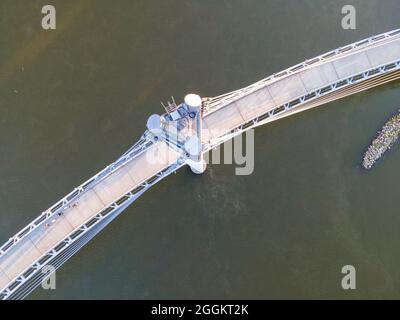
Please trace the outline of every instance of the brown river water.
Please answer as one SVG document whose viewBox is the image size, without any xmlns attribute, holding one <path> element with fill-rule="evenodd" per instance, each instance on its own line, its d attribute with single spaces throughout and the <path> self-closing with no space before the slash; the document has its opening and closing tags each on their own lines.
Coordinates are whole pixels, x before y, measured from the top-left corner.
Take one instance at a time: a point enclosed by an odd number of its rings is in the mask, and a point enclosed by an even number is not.
<svg viewBox="0 0 400 320">
<path fill-rule="evenodd" d="M 275 298 L 400 298 L 400 211 L 399 207 L 400 153 L 397 146 L 368 173 L 360 168 L 363 153 L 379 128 L 400 106 L 400 87 L 398 81 L 258 128 L 255 132 L 255 170 L 250 176 L 235 176 L 233 165 L 210 165 L 202 176 L 194 176 L 187 167 L 157 184 L 57 271 L 57 290 L 36 289 L 29 299 L 76 299 Z M 44 31 L 41 27 L 41 8 L 47 2 L 36 0 L 1 0 L 0 5 L 0 242 L 4 241 L 76 186 L 113 161 L 140 137 L 149 114 L 162 112 L 160 100 L 165 101 L 172 95 L 180 102 L 186 93 L 194 91 L 204 96 L 213 96 L 239 88 L 314 56 L 372 35 L 399 28 L 400 1 L 396 0 L 331 1 L 307 0 L 243 1 L 239 0 L 107 1 L 51 1 L 57 10 L 57 30 Z M 344 30 L 341 26 L 341 7 L 349 2 L 357 8 L 357 30 Z M 341 286 L 341 267 L 350 264 L 357 269 L 357 289 L 344 291 Z"/>
</svg>

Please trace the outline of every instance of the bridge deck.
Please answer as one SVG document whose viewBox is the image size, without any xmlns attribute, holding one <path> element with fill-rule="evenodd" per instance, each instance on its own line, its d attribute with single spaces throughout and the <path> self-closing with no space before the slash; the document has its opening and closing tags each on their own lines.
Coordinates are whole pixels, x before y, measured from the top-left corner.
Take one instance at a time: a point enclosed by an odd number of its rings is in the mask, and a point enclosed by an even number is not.
<svg viewBox="0 0 400 320">
<path fill-rule="evenodd" d="M 366 71 L 388 63 L 400 60 L 400 34 L 388 40 L 365 46 L 347 53 L 343 53 L 315 64 L 307 68 L 300 70 L 280 79 L 278 78 L 271 81 L 264 86 L 225 105 L 220 108 L 205 114 L 203 122 L 204 123 L 203 140 L 208 141 L 215 139 L 237 127 L 257 117 L 286 103 L 295 99 L 311 93 L 317 89 Z"/>
<path fill-rule="evenodd" d="M 37 228 L 17 243 L 13 249 L 0 258 L 0 288 L 2 288 L 19 275 L 27 268 L 49 251 L 53 249 L 56 245 L 84 223 L 128 192 L 136 188 L 142 183 L 168 166 L 177 161 L 179 154 L 168 147 L 165 142 L 157 142 L 151 146 L 143 153 L 119 168 L 99 182 L 91 189 L 81 195 L 74 203 L 64 210 L 61 215 L 57 214 L 43 222 L 43 226 Z M 48 222 L 49 226 L 45 227 Z"/>
<path fill-rule="evenodd" d="M 400 31 L 396 30 L 383 35 L 377 36 L 337 50 L 319 57 L 260 81 L 248 87 L 211 99 L 209 103 L 205 103 L 203 119 L 203 141 L 204 146 L 237 128 L 273 110 L 279 109 L 295 99 L 313 94 L 320 89 L 362 73 L 367 73 L 376 68 L 396 61 L 397 75 L 383 70 L 382 75 L 386 77 L 379 84 L 399 76 L 400 70 Z M 59 204 L 55 205 L 22 231 L 8 241 L 0 250 L 0 297 L 10 295 L 15 282 L 41 258 L 58 247 L 61 242 L 75 232 L 88 225 L 92 219 L 130 191 L 144 184 L 150 185 L 149 180 L 166 168 L 177 162 L 181 155 L 164 142 L 159 141 L 150 145 L 141 145 L 137 154 L 131 150 L 134 158 L 124 159 L 122 164 L 117 164 L 114 171 L 101 173 L 88 182 L 89 187 L 82 187 L 76 197 L 72 196 L 73 201 L 69 202 L 69 195 L 61 201 L 62 211 L 55 209 Z M 324 96 L 318 103 L 316 100 L 304 101 L 297 107 L 285 110 L 280 117 L 297 112 L 306 108 L 344 96 L 350 92 L 357 92 L 372 86 L 363 81 L 352 87 L 349 90 L 345 93 L 343 88 Z M 174 165 L 166 171 L 170 172 L 175 169 Z M 374 84 L 378 83 L 378 78 L 374 78 Z M 23 286 L 21 281 L 17 286 Z M 65 199 L 67 207 L 63 205 Z"/>
</svg>

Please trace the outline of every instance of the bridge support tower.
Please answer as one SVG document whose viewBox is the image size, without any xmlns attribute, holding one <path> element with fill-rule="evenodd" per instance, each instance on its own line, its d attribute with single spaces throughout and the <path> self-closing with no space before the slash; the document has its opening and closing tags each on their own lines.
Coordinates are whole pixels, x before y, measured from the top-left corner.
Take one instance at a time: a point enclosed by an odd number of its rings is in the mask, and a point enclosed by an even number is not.
<svg viewBox="0 0 400 320">
<path fill-rule="evenodd" d="M 184 101 L 186 107 L 189 112 L 190 118 L 192 118 L 194 126 L 193 127 L 192 134 L 185 143 L 185 150 L 187 151 L 188 155 L 186 162 L 190 167 L 193 173 L 198 174 L 202 174 L 206 169 L 206 162 L 204 158 L 202 147 L 202 100 L 200 96 L 196 94 L 189 94 L 185 96 Z"/>
</svg>

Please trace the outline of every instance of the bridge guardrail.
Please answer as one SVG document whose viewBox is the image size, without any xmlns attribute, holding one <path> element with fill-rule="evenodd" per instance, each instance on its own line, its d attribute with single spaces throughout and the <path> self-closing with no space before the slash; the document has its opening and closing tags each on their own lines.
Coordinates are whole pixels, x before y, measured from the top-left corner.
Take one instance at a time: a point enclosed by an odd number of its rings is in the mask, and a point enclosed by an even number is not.
<svg viewBox="0 0 400 320">
<path fill-rule="evenodd" d="M 0 289 L 0 300 L 5 300 L 20 288 L 36 274 L 40 271 L 42 267 L 60 255 L 74 243 L 80 239 L 97 225 L 112 214 L 124 207 L 128 206 L 147 190 L 161 180 L 184 165 L 186 164 L 179 158 L 176 162 L 170 165 L 149 178 L 138 186 L 126 193 L 118 199 L 108 205 L 95 215 L 89 218 L 78 227 L 71 231 L 65 238 L 61 240 L 50 250 L 42 255 L 30 266 L 24 270 L 5 287 Z M 61 259 L 60 262 L 52 266 L 56 268 L 60 267 L 73 253 L 66 258 Z M 24 290 L 25 295 L 29 294 L 40 282 L 28 290 Z M 89 239 L 82 244 L 82 246 L 86 244 Z"/>
<path fill-rule="evenodd" d="M 147 133 L 145 132 L 137 143 L 136 143 L 114 162 L 76 188 L 40 215 L 29 224 L 18 232 L 0 247 L 0 260 L 12 247 L 38 227 L 42 225 L 45 220 L 63 210 L 85 192 L 103 179 L 108 176 L 121 166 L 133 159 L 150 146 L 153 143 L 147 139 Z"/>
<path fill-rule="evenodd" d="M 274 117 L 280 117 L 285 112 L 291 110 L 304 104 L 322 98 L 327 95 L 350 86 L 382 76 L 388 73 L 391 74 L 400 70 L 400 59 L 380 66 L 355 74 L 331 84 L 317 89 L 312 92 L 306 94 L 298 97 L 282 105 L 279 105 L 264 114 L 257 116 L 215 139 L 205 142 L 203 149 L 206 152 L 245 131 L 265 123 L 265 120 Z"/>
<path fill-rule="evenodd" d="M 204 116 L 226 105 L 227 104 L 237 100 L 267 85 L 293 74 L 315 66 L 321 63 L 332 60 L 338 56 L 348 54 L 357 50 L 372 46 L 376 44 L 384 42 L 400 35 L 400 29 L 396 29 L 391 31 L 376 35 L 330 51 L 313 58 L 308 59 L 303 62 L 267 77 L 243 88 L 218 96 L 210 98 L 205 98 L 203 102 L 204 106 Z"/>
</svg>

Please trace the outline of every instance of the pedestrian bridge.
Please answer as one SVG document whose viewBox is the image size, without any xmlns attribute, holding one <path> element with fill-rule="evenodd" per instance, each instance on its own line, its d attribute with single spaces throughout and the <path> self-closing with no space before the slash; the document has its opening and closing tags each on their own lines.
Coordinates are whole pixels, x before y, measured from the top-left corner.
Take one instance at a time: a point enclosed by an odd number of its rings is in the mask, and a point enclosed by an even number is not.
<svg viewBox="0 0 400 320">
<path fill-rule="evenodd" d="M 113 163 L 78 187 L 43 213 L 4 244 L 0 249 L 0 299 L 22 299 L 38 286 L 45 275 L 42 271 L 43 266 L 49 265 L 58 268 L 144 192 L 159 181 L 184 165 L 190 165 L 193 171 L 200 173 L 204 170 L 203 154 L 216 146 L 249 129 L 341 98 L 398 79 L 400 75 L 400 29 L 398 29 L 339 48 L 280 72 L 244 88 L 214 98 L 201 98 L 199 106 L 190 99 L 179 105 L 172 104 L 164 115 L 149 120 L 148 129 L 134 146 Z M 199 149 L 195 144 L 199 141 Z"/>
</svg>

